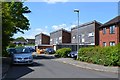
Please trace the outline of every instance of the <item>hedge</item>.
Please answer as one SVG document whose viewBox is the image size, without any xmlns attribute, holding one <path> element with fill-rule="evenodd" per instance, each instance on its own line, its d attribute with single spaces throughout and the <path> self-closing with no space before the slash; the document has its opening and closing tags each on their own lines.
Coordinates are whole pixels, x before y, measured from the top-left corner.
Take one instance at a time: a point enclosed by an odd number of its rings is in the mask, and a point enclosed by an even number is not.
<svg viewBox="0 0 120 80">
<path fill-rule="evenodd" d="M 90 47 L 80 48 L 78 54 L 78 60 L 87 62 L 91 63 L 98 64 L 106 66 L 120 66 L 120 44 L 119 44 L 115 46 L 103 47 L 95 46 L 97 47 Z"/>
<path fill-rule="evenodd" d="M 62 49 L 58 49 L 55 54 L 56 54 L 60 57 L 67 57 L 68 53 L 72 52 L 71 51 L 71 49 L 69 48 L 60 48 Z"/>
</svg>

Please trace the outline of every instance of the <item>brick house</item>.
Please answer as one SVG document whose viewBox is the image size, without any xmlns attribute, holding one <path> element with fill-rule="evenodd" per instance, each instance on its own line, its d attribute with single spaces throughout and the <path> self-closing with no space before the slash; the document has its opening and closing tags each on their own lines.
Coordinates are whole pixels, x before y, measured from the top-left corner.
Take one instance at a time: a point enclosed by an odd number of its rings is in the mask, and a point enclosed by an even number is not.
<svg viewBox="0 0 120 80">
<path fill-rule="evenodd" d="M 17 45 L 22 44 L 22 45 L 26 45 L 27 43 L 26 39 L 22 40 L 15 40 L 11 43 L 13 43 Z"/>
<path fill-rule="evenodd" d="M 35 44 L 36 46 L 41 45 L 49 45 L 50 43 L 50 36 L 49 36 L 45 34 L 41 33 L 35 36 Z"/>
<path fill-rule="evenodd" d="M 55 44 L 66 43 L 71 43 L 71 32 L 68 31 L 64 29 L 60 29 L 56 31 L 50 33 L 50 43 L 51 45 Z"/>
<path fill-rule="evenodd" d="M 74 43 L 78 43 L 79 41 L 79 45 L 99 45 L 99 28 L 102 24 L 94 20 L 95 21 L 93 21 L 86 23 L 83 24 L 78 27 L 75 27 L 71 29 L 71 42 Z M 78 34 L 77 32 L 78 30 Z"/>
<path fill-rule="evenodd" d="M 119 43 L 120 41 L 120 16 L 118 16 L 114 18 L 102 25 L 99 30 L 100 38 L 99 42 L 100 46 L 112 46 Z"/>
<path fill-rule="evenodd" d="M 35 44 L 35 39 L 26 39 L 28 45 L 29 44 Z"/>
</svg>

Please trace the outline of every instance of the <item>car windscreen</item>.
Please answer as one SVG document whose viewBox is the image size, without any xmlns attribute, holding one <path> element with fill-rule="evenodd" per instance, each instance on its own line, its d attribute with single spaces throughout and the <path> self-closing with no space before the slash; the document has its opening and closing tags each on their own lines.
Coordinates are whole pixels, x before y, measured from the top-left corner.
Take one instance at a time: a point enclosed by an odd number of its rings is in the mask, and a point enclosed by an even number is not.
<svg viewBox="0 0 120 80">
<path fill-rule="evenodd" d="M 28 48 L 17 48 L 16 51 L 18 53 L 30 53 L 30 49 Z"/>
<path fill-rule="evenodd" d="M 6 50 L 10 53 L 16 53 L 16 49 L 15 48 L 11 48 Z"/>
<path fill-rule="evenodd" d="M 45 50 L 54 50 L 52 48 L 48 48 Z"/>
</svg>

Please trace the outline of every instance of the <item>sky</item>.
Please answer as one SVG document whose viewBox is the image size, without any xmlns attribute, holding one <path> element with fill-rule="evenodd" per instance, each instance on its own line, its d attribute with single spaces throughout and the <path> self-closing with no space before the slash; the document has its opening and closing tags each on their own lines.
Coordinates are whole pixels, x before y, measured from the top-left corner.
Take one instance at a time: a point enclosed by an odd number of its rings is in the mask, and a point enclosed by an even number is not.
<svg viewBox="0 0 120 80">
<path fill-rule="evenodd" d="M 24 34 L 20 33 L 15 34 L 13 37 L 14 38 L 20 37 L 23 36 L 25 38 L 35 39 L 35 35 L 40 34 L 41 32 L 45 34 L 50 35 L 50 33 L 59 29 L 63 28 L 69 31 L 74 27 L 77 25 L 77 19 L 78 21 L 77 13 L 74 12 L 74 9 L 79 9 L 80 12 L 79 15 L 80 24 L 82 24 L 96 20 L 97 21 L 103 24 L 110 20 L 118 15 L 118 2 L 67 2 L 67 0 L 66 0 L 63 2 L 54 2 L 56 0 L 53 0 L 53 2 L 28 2 L 24 2 L 24 6 L 28 6 L 28 7 L 31 11 L 31 13 L 24 15 L 29 19 L 30 25 L 30 30 L 26 31 L 24 31 Z"/>
</svg>

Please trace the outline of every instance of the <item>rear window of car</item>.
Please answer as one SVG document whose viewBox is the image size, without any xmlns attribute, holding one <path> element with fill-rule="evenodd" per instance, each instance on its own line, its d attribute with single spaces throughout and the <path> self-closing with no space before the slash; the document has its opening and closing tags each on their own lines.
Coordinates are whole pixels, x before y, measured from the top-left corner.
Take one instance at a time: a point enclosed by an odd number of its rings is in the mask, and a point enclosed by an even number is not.
<svg viewBox="0 0 120 80">
<path fill-rule="evenodd" d="M 54 50 L 52 48 L 48 48 L 45 50 Z"/>
<path fill-rule="evenodd" d="M 7 50 L 9 53 L 14 52 L 12 53 L 16 53 L 16 49 L 15 48 L 11 48 Z"/>
<path fill-rule="evenodd" d="M 30 53 L 30 49 L 28 48 L 18 48 L 16 49 L 17 53 Z"/>
</svg>

